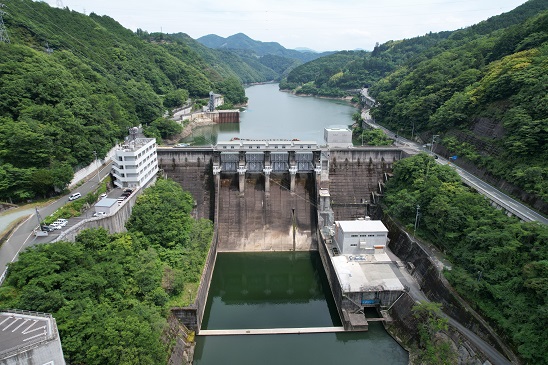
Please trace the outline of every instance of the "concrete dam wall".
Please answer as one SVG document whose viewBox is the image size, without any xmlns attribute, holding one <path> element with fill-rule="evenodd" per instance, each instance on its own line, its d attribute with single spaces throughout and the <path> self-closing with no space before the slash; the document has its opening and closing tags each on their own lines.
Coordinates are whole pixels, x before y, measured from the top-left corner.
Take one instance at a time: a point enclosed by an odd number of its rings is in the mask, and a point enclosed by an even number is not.
<svg viewBox="0 0 548 365">
<path fill-rule="evenodd" d="M 205 147 L 184 149 L 158 148 L 159 167 L 163 175 L 180 183 L 184 189 L 191 193 L 195 201 L 193 215 L 197 218 L 204 218 L 215 220 L 215 180 L 219 178 L 219 204 L 217 221 L 219 246 L 218 251 L 262 251 L 313 250 L 317 249 L 317 211 L 316 207 L 317 185 L 329 188 L 336 219 L 353 219 L 364 216 L 366 209 L 371 209 L 372 202 L 371 195 L 379 191 L 379 185 L 383 180 L 385 174 L 391 172 L 393 163 L 404 157 L 404 153 L 396 148 L 364 148 L 333 150 L 322 153 L 322 170 L 321 177 L 315 173 L 296 173 L 294 191 L 291 193 L 290 172 L 273 172 L 267 175 L 259 172 L 245 173 L 243 192 L 240 186 L 240 176 L 236 173 L 223 173 L 213 176 L 212 165 L 220 160 L 220 152 Z"/>
<path fill-rule="evenodd" d="M 270 193 L 265 192 L 265 174 L 249 174 L 245 180 L 245 192 L 239 193 L 238 175 L 232 175 L 221 176 L 220 200 L 218 228 L 219 232 L 219 251 L 288 251 L 292 250 L 301 251 L 316 249 L 317 245 L 316 236 L 315 182 L 313 174 L 297 174 L 295 181 L 295 192 L 291 193 L 289 187 L 289 174 L 270 174 Z"/>
<path fill-rule="evenodd" d="M 215 190 L 211 164 L 212 164 L 213 153 L 212 149 L 203 149 L 199 150 L 191 149 L 175 150 L 171 148 L 159 148 L 157 152 L 159 168 L 163 176 L 172 179 L 180 184 L 184 190 L 190 192 L 194 199 L 195 203 L 192 214 L 195 219 L 203 218 L 214 220 L 214 199 Z"/>
<path fill-rule="evenodd" d="M 336 220 L 351 220 L 371 214 L 375 200 L 371 195 L 379 193 L 380 185 L 384 180 L 385 174 L 391 173 L 394 163 L 407 155 L 398 148 L 384 148 L 350 149 L 332 150 L 327 153 L 328 163 L 329 180 L 321 183 L 322 188 L 328 188 L 331 196 L 331 205 Z"/>
</svg>

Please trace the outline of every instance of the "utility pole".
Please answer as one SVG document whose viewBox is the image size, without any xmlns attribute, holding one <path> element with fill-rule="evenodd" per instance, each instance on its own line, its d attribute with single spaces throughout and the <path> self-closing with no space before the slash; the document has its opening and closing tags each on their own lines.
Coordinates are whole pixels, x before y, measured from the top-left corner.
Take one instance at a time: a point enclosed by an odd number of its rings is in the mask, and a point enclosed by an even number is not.
<svg viewBox="0 0 548 365">
<path fill-rule="evenodd" d="M 416 215 L 414 227 L 414 236 L 416 236 L 416 231 L 418 227 L 419 221 L 419 215 L 420 205 L 417 204 L 416 209 Z"/>
<path fill-rule="evenodd" d="M 39 229 L 41 229 L 41 226 L 42 218 L 36 206 L 35 209 L 38 221 Z"/>
<path fill-rule="evenodd" d="M 0 4 L 0 43 L 10 43 L 10 40 L 3 19 L 3 15 L 7 13 L 2 10 L 1 9 L 5 7 L 5 5 L 1 3 Z"/>
<path fill-rule="evenodd" d="M 438 136 L 439 138 L 439 135 L 433 135 L 432 138 L 432 142 L 430 148 L 430 152 L 433 153 L 433 149 L 435 140 Z"/>
<path fill-rule="evenodd" d="M 97 166 L 97 153 L 94 149 L 93 154 L 94 152 L 94 163 L 95 161 L 94 165 L 96 165 L 97 171 L 97 181 L 98 185 L 100 183 L 99 172 L 99 166 Z"/>
</svg>

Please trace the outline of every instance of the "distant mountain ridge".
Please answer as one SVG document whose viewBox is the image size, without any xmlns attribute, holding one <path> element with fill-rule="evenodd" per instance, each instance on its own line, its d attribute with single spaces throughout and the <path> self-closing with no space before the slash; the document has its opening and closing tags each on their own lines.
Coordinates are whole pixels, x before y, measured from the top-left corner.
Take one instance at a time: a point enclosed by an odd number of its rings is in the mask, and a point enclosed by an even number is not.
<svg viewBox="0 0 548 365">
<path fill-rule="evenodd" d="M 325 52 L 319 53 L 309 50 L 302 49 L 298 50 L 288 49 L 276 42 L 264 42 L 251 39 L 250 37 L 242 33 L 238 33 L 225 38 L 214 34 L 211 34 L 195 39 L 200 43 L 210 48 L 217 49 L 224 49 L 238 51 L 252 51 L 256 56 L 260 57 L 268 55 L 272 55 L 299 60 L 303 62 L 307 62 L 333 53 L 335 52 Z"/>
</svg>

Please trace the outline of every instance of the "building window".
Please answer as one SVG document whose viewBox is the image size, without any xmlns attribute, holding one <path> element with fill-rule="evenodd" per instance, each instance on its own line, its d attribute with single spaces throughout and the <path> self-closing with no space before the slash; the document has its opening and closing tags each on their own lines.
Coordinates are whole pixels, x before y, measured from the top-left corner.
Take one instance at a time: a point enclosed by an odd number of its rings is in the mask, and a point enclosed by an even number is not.
<svg viewBox="0 0 548 365">
<path fill-rule="evenodd" d="M 376 235 L 372 234 L 369 234 L 368 237 L 373 237 Z"/>
<path fill-rule="evenodd" d="M 351 247 L 357 247 L 357 245 L 355 242 L 354 244 L 350 244 Z"/>
<path fill-rule="evenodd" d="M 352 234 L 351 237 L 358 237 L 358 235 L 356 234 Z"/>
</svg>

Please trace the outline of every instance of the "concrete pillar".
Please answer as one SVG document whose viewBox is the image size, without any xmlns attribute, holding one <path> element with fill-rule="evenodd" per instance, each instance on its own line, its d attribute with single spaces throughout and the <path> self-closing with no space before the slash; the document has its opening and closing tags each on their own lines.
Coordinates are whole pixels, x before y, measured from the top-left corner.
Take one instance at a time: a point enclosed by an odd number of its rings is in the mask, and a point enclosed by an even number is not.
<svg viewBox="0 0 548 365">
<path fill-rule="evenodd" d="M 244 193 L 245 183 L 245 174 L 247 170 L 247 168 L 243 167 L 238 167 L 237 171 L 239 175 L 239 191 L 242 195 Z"/>
<path fill-rule="evenodd" d="M 272 168 L 269 166 L 268 166 L 264 168 L 263 171 L 265 175 L 265 193 L 268 194 L 270 193 L 270 173 L 272 172 Z"/>
<path fill-rule="evenodd" d="M 290 192 L 293 193 L 295 192 L 295 180 L 296 174 L 298 170 L 296 166 L 292 166 L 289 168 L 290 178 Z"/>
<path fill-rule="evenodd" d="M 217 165 L 213 165 L 213 174 L 215 177 L 215 186 L 219 186 L 220 180 L 220 174 L 222 169 L 221 166 Z"/>
</svg>

